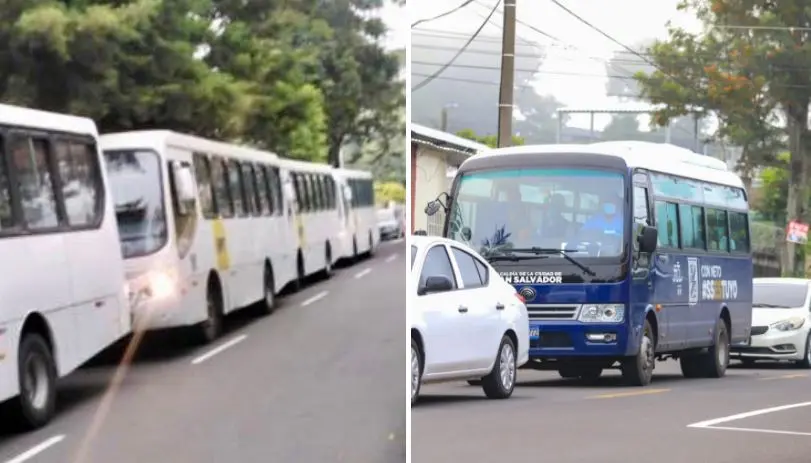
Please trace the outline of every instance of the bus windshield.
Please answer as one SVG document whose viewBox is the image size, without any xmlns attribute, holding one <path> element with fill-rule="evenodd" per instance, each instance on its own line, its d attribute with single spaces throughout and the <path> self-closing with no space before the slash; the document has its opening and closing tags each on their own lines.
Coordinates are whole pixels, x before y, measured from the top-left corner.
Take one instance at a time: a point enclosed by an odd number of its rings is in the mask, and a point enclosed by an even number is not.
<svg viewBox="0 0 811 463">
<path fill-rule="evenodd" d="M 462 174 L 455 189 L 447 233 L 449 238 L 468 244 L 485 256 L 509 249 L 545 248 L 564 249 L 572 256 L 601 257 L 616 257 L 622 254 L 624 223 L 623 207 L 625 203 L 622 173 L 578 168 L 533 168 L 529 169 L 502 169 Z M 562 259 L 562 253 L 545 253 L 545 257 Z"/>
<path fill-rule="evenodd" d="M 147 255 L 158 251 L 167 241 L 167 229 L 160 169 L 160 158 L 155 152 L 143 150 L 118 150 L 114 151 L 105 151 L 106 166 L 115 207 L 123 257 L 129 258 Z"/>
</svg>

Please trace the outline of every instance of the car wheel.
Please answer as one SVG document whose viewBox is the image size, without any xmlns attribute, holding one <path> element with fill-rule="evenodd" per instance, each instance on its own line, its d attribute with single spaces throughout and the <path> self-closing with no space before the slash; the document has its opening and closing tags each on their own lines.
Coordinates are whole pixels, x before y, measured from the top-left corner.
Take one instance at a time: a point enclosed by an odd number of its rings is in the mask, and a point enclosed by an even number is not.
<svg viewBox="0 0 811 463">
<path fill-rule="evenodd" d="M 804 348 L 805 351 L 804 358 L 795 364 L 800 368 L 806 369 L 811 368 L 811 333 L 807 336 L 806 341 Z"/>
<path fill-rule="evenodd" d="M 410 380 L 411 384 L 411 405 L 413 406 L 417 401 L 421 386 L 423 365 L 422 367 L 422 361 L 417 342 L 412 337 L 411 342 Z"/>
<path fill-rule="evenodd" d="M 517 367 L 514 343 L 506 334 L 502 339 L 493 368 L 489 374 L 482 379 L 482 387 L 486 396 L 491 399 L 505 399 L 511 396 L 515 387 Z"/>
<path fill-rule="evenodd" d="M 55 412 L 56 390 L 56 365 L 50 349 L 44 338 L 38 334 L 32 333 L 24 335 L 19 347 L 18 358 L 18 380 L 20 394 L 12 401 L 13 409 L 20 426 L 27 431 L 42 427 L 51 420 Z"/>
</svg>

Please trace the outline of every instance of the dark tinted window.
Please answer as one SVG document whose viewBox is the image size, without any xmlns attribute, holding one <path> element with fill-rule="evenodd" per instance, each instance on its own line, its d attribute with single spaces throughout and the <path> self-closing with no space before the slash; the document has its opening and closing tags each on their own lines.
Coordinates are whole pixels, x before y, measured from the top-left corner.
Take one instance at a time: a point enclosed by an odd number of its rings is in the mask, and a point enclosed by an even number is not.
<svg viewBox="0 0 811 463">
<path fill-rule="evenodd" d="M 195 179 L 196 179 L 202 212 L 205 217 L 213 217 L 216 212 L 214 201 L 213 188 L 211 177 L 211 168 L 209 159 L 203 155 L 195 153 L 193 157 L 195 172 Z"/>
<path fill-rule="evenodd" d="M 460 272 L 464 288 L 468 289 L 477 288 L 483 286 L 483 282 L 479 274 L 474 257 L 468 253 L 456 248 L 452 248 L 453 254 Z"/>
<path fill-rule="evenodd" d="M 656 226 L 658 230 L 658 242 L 659 246 L 670 248 L 678 248 L 679 244 L 679 231 L 677 213 L 677 204 L 659 201 L 656 201 Z"/>
<path fill-rule="evenodd" d="M 753 307 L 794 308 L 804 306 L 808 289 L 808 284 L 768 283 L 761 283 L 755 282 L 753 288 Z"/>
<path fill-rule="evenodd" d="M 240 166 L 236 161 L 229 161 L 227 168 L 229 188 L 233 201 L 235 214 L 241 216 L 246 215 L 246 207 L 243 188 L 242 173 Z"/>
<path fill-rule="evenodd" d="M 211 163 L 215 198 L 221 217 L 233 217 L 234 213 L 233 200 L 232 202 L 231 193 L 229 189 L 228 175 L 224 161 L 217 159 L 213 159 Z"/>
<path fill-rule="evenodd" d="M 750 240 L 749 236 L 748 221 L 747 214 L 744 213 L 730 212 L 729 217 L 730 252 L 748 253 Z"/>
<path fill-rule="evenodd" d="M 704 217 L 703 208 L 699 206 L 687 205 L 681 205 L 679 206 L 682 248 L 705 249 L 705 242 Z"/>
<path fill-rule="evenodd" d="M 15 223 L 12 206 L 10 191 L 10 183 L 7 168 L 7 161 L 4 157 L 0 156 L 0 232 L 14 227 Z M 4 140 L 0 139 L 0 153 L 2 153 Z"/>
<path fill-rule="evenodd" d="M 457 286 L 456 281 L 450 260 L 445 248 L 443 245 L 436 245 L 429 250 L 425 259 L 420 277 L 420 286 L 424 285 L 427 277 L 432 276 L 444 276 L 450 279 L 455 289 Z"/>
<path fill-rule="evenodd" d="M 726 211 L 706 208 L 707 225 L 708 249 L 716 251 L 720 251 L 724 252 L 728 251 L 728 226 L 727 222 Z"/>
</svg>

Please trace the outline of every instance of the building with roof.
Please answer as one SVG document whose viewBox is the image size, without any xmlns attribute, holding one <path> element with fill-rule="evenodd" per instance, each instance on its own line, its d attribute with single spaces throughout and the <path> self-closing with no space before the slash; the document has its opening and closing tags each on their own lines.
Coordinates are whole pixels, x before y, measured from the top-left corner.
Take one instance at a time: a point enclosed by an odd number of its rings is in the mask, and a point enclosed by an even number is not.
<svg viewBox="0 0 811 463">
<path fill-rule="evenodd" d="M 411 165 L 410 192 L 411 205 L 410 214 L 410 225 L 412 234 L 415 230 L 425 230 L 430 234 L 440 234 L 443 214 L 439 213 L 429 218 L 424 212 L 425 205 L 443 192 L 449 192 L 450 183 L 456 170 L 465 159 L 489 148 L 485 145 L 445 132 L 420 125 L 411 123 L 411 154 L 410 161 Z"/>
</svg>

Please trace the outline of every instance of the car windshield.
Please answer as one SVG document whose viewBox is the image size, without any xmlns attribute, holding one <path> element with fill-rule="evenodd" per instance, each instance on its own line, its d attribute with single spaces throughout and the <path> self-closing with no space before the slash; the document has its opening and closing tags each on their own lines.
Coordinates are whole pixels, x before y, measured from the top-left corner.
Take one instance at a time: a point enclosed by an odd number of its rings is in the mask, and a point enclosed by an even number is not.
<svg viewBox="0 0 811 463">
<path fill-rule="evenodd" d="M 123 257 L 128 258 L 150 254 L 160 249 L 167 242 L 167 230 L 160 170 L 160 159 L 155 152 L 140 150 L 105 151 L 106 166 L 115 207 Z"/>
<path fill-rule="evenodd" d="M 467 244 L 485 256 L 491 255 L 499 249 L 536 247 L 562 249 L 577 249 L 570 255 L 616 257 L 622 253 L 624 192 L 622 173 L 578 168 L 534 168 L 530 169 L 507 169 L 468 173 L 460 177 L 453 201 L 448 231 L 450 238 Z M 564 258 L 559 254 L 548 254 L 548 258 Z"/>
<path fill-rule="evenodd" d="M 772 283 L 761 283 L 755 282 L 753 288 L 753 307 L 766 308 L 791 308 L 804 307 L 808 289 L 808 285 L 804 284 Z"/>
<path fill-rule="evenodd" d="M 378 222 L 382 222 L 393 221 L 395 220 L 394 210 L 390 209 L 379 209 L 377 212 L 377 218 Z"/>
</svg>

